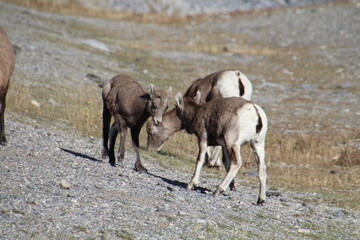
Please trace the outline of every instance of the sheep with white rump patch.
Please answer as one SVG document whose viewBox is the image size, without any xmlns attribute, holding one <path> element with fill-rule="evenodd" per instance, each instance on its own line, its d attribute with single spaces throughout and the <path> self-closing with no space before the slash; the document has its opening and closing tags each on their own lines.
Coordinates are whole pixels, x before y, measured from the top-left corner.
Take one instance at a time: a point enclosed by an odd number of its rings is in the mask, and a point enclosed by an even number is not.
<svg viewBox="0 0 360 240">
<path fill-rule="evenodd" d="M 199 151 L 196 162 L 196 166 L 194 174 L 187 188 L 192 189 L 199 183 L 200 171 L 205 161 L 205 157 L 207 146 L 215 146 L 219 145 L 223 146 L 225 159 L 223 161 L 227 173 L 225 177 L 214 193 L 215 197 L 219 195 L 230 185 L 231 189 L 235 188 L 234 179 L 242 164 L 240 152 L 240 147 L 248 142 L 253 150 L 258 167 L 260 184 L 259 194 L 257 204 L 262 206 L 266 197 L 266 177 L 265 154 L 265 141 L 267 129 L 267 118 L 265 112 L 258 105 L 239 97 L 221 98 L 213 100 L 203 105 L 200 104 L 201 94 L 199 90 L 195 97 L 182 97 L 180 93 L 176 97 L 176 102 L 177 114 L 188 133 L 197 135 Z"/>
</svg>

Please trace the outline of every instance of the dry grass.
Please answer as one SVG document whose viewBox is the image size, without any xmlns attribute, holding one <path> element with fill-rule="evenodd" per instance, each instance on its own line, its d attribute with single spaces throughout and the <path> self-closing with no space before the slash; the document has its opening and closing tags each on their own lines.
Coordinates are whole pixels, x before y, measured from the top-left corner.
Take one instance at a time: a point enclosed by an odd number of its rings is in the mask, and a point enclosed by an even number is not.
<svg viewBox="0 0 360 240">
<path fill-rule="evenodd" d="M 272 178 L 276 177 L 273 182 L 282 186 L 293 187 L 308 190 L 324 190 L 337 189 L 346 190 L 355 189 L 360 185 L 360 180 L 357 176 L 359 172 L 360 168 L 359 164 L 348 165 L 342 169 L 341 174 L 334 174 L 339 167 L 337 159 L 344 153 L 344 146 L 337 146 L 336 142 L 344 141 L 348 141 L 349 136 L 339 136 L 330 138 L 329 135 L 312 133 L 314 134 L 302 134 L 272 135 L 268 142 L 267 153 L 270 173 L 273 173 Z"/>
<path fill-rule="evenodd" d="M 360 165 L 358 161 L 360 155 L 358 149 L 356 150 L 346 145 L 337 145 L 338 142 L 348 142 L 355 137 L 353 134 L 349 135 L 341 135 L 334 137 L 330 137 L 325 134 L 301 134 L 297 133 L 289 134 L 280 134 L 273 131 L 268 134 L 266 150 L 266 158 L 268 174 L 268 182 L 269 186 L 277 188 L 285 188 L 304 191 L 316 191 L 324 194 L 325 198 L 329 201 L 348 208 L 360 209 L 360 202 L 353 199 L 359 199 L 360 173 Z M 188 172 L 192 172 L 194 168 L 194 164 L 197 153 L 197 146 L 196 139 L 182 132 L 173 136 L 166 144 L 159 154 L 151 153 L 151 156 L 158 160 L 164 166 L 168 167 L 170 166 Z M 242 175 L 242 173 L 251 170 L 256 169 L 256 164 L 251 150 L 249 146 L 242 146 L 242 155 L 244 163 L 238 178 L 244 180 L 250 184 L 255 186 L 258 182 L 257 178 Z M 203 174 L 210 176 L 215 176 L 220 177 L 225 175 L 223 168 L 220 174 L 213 170 L 204 168 Z M 346 193 L 343 198 L 333 192 L 342 193 Z M 190 144 L 182 144 L 185 142 Z"/>
<path fill-rule="evenodd" d="M 342 151 L 338 161 L 337 162 L 340 166 L 349 167 L 356 166 L 360 166 L 360 149 L 357 148 L 353 146 L 346 146 L 343 151 Z"/>
<path fill-rule="evenodd" d="M 65 87 L 62 85 L 55 85 L 50 88 L 39 88 L 31 85 L 26 81 L 24 83 L 22 76 L 16 70 L 12 77 L 11 85 L 7 99 L 8 103 L 7 110 L 18 114 L 27 116 L 55 126 L 70 126 L 89 136 L 98 136 L 101 128 L 101 98 L 100 89 L 95 87 L 87 87 L 87 91 L 83 91 L 82 86 L 74 87 L 70 89 Z M 31 102 L 35 101 L 40 104 L 40 108 Z M 89 98 L 89 96 L 95 96 L 98 95 L 99 97 L 93 97 Z M 26 79 L 29 81 L 32 79 Z"/>
</svg>

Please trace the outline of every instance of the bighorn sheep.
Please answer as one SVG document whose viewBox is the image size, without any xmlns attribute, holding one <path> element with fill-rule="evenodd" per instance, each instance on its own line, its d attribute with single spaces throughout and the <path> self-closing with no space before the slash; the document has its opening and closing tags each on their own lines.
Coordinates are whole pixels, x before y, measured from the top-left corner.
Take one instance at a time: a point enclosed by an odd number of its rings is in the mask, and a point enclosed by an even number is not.
<svg viewBox="0 0 360 240">
<path fill-rule="evenodd" d="M 103 103 L 103 147 L 102 154 L 103 158 L 108 155 L 109 157 L 109 163 L 113 166 L 115 166 L 114 146 L 118 132 L 120 132 L 120 143 L 118 151 L 118 161 L 122 162 L 125 154 L 125 141 L 128 126 L 130 128 L 132 141 L 135 153 L 135 169 L 141 172 L 146 170 L 141 162 L 139 152 L 139 135 L 141 128 L 148 118 L 152 116 L 155 124 L 158 124 L 162 122 L 162 116 L 168 106 L 168 102 L 171 95 L 172 89 L 171 87 L 166 91 L 154 89 L 153 85 L 150 86 L 150 92 L 146 93 L 142 88 L 140 84 L 127 75 L 117 75 L 104 85 L 102 93 Z M 113 115 L 115 122 L 111 127 L 110 136 L 110 148 L 108 149 L 109 130 L 111 118 Z"/>
<path fill-rule="evenodd" d="M 188 133 L 193 133 L 197 136 L 199 151 L 196 162 L 196 166 L 194 174 L 187 188 L 191 189 L 199 183 L 200 171 L 205 161 L 205 157 L 207 146 L 214 146 L 219 145 L 223 146 L 224 156 L 223 162 L 227 173 L 225 177 L 217 189 L 214 193 L 215 197 L 225 190 L 233 181 L 242 164 L 240 152 L 240 147 L 246 143 L 250 142 L 250 146 L 252 147 L 258 167 L 260 186 L 259 194 L 257 204 L 262 206 L 266 197 L 266 177 L 265 154 L 265 140 L 267 129 L 267 118 L 265 112 L 257 105 L 240 97 L 221 98 L 213 100 L 203 105 L 201 102 L 201 93 L 199 90 L 194 98 L 188 97 L 182 98 L 181 94 L 176 96 L 176 111 L 184 127 Z"/>
<path fill-rule="evenodd" d="M 244 74 L 237 70 L 223 70 L 211 74 L 203 78 L 198 79 L 190 86 L 185 94 L 185 97 L 193 97 L 199 90 L 201 93 L 201 98 L 200 103 L 203 104 L 213 99 L 239 96 L 250 101 L 252 93 L 252 84 Z M 167 139 L 177 132 L 183 129 L 182 123 L 176 114 L 176 109 L 174 108 L 163 115 L 163 120 L 162 124 L 157 125 L 152 121 L 148 121 L 147 126 L 147 132 L 148 136 L 147 149 L 159 151 L 162 147 Z M 220 149 L 218 146 L 214 151 L 209 163 L 210 166 L 219 165 L 218 156 Z"/>
<path fill-rule="evenodd" d="M 6 143 L 5 128 L 5 120 L 6 96 L 9 87 L 9 83 L 10 77 L 14 69 L 15 65 L 15 56 L 13 47 L 5 31 L 0 26 L 0 145 L 4 145 Z"/>
</svg>

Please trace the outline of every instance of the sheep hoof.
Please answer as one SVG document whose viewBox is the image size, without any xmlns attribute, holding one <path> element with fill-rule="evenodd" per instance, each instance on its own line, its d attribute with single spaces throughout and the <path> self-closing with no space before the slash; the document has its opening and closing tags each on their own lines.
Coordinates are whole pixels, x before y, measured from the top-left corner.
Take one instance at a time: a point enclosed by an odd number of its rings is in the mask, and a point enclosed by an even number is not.
<svg viewBox="0 0 360 240">
<path fill-rule="evenodd" d="M 120 153 L 117 157 L 118 163 L 119 161 L 122 165 L 124 159 L 124 155 L 120 155 Z"/>
<path fill-rule="evenodd" d="M 135 165 L 135 169 L 137 172 L 144 173 L 148 173 L 147 169 L 143 166 L 141 165 Z"/>
<path fill-rule="evenodd" d="M 257 202 L 258 207 L 259 206 L 263 206 L 265 202 L 266 201 L 259 198 Z"/>
<path fill-rule="evenodd" d="M 103 148 L 102 151 L 102 158 L 105 159 L 108 155 L 108 150 L 105 148 Z"/>
<path fill-rule="evenodd" d="M 193 190 L 194 188 L 194 184 L 190 183 L 187 185 L 187 190 Z"/>
<path fill-rule="evenodd" d="M 214 196 L 218 196 L 225 190 L 223 190 L 219 188 L 217 189 L 216 190 L 213 194 Z"/>
</svg>

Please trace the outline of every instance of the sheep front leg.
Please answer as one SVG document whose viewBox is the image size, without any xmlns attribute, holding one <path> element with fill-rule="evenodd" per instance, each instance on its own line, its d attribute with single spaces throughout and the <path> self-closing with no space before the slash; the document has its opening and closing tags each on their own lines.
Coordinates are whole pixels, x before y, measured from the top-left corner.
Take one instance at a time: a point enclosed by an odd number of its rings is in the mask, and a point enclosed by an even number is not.
<svg viewBox="0 0 360 240">
<path fill-rule="evenodd" d="M 131 129 L 131 134 L 133 147 L 135 152 L 135 170 L 139 172 L 143 172 L 148 173 L 147 169 L 143 166 L 140 159 L 139 146 L 139 136 L 141 128 L 141 127 L 142 126 Z"/>
<path fill-rule="evenodd" d="M 199 149 L 198 156 L 196 162 L 196 167 L 193 176 L 191 180 L 187 186 L 187 189 L 191 190 L 192 189 L 199 183 L 200 174 L 201 170 L 202 167 L 205 162 L 205 158 L 207 147 L 207 143 L 206 139 L 200 139 L 198 145 L 199 145 Z"/>
</svg>

